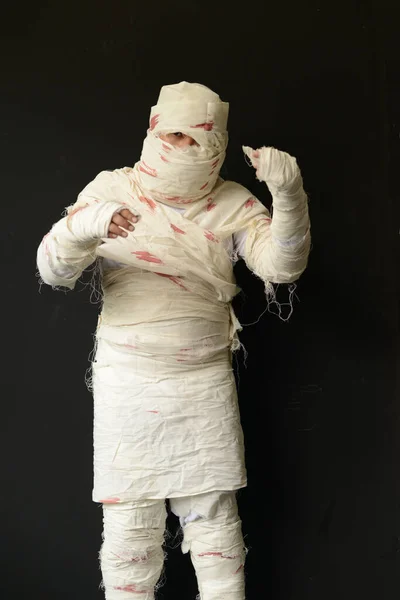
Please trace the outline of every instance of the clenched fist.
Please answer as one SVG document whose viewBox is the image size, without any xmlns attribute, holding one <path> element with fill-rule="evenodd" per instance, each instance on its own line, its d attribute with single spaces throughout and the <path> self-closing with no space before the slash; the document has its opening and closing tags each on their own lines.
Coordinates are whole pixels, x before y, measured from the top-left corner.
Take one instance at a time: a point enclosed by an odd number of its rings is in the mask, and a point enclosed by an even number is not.
<svg viewBox="0 0 400 600">
<path fill-rule="evenodd" d="M 256 175 L 259 180 L 265 182 L 271 189 L 295 192 L 302 184 L 302 179 L 300 170 L 297 164 L 296 158 L 287 153 L 271 147 L 264 147 L 253 150 L 251 147 L 243 146 L 243 150 L 256 170 Z"/>
<path fill-rule="evenodd" d="M 119 213 L 115 213 L 110 224 L 108 231 L 108 238 L 117 238 L 118 236 L 127 237 L 128 233 L 124 230 L 133 231 L 135 228 L 133 223 L 138 223 L 139 217 L 135 215 L 128 209 L 122 209 Z"/>
</svg>

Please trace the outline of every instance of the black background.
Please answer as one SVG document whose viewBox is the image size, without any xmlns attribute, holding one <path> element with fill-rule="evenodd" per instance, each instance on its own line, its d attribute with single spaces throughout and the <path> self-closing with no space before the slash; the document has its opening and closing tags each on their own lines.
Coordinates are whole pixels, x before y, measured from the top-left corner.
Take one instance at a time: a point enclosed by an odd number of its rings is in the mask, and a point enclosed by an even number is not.
<svg viewBox="0 0 400 600">
<path fill-rule="evenodd" d="M 232 2 L 98 2 L 93 1 L 14 4 L 2 9 L 1 66 L 2 343 L 1 494 L 1 559 L 0 598 L 100 600 L 97 552 L 101 543 L 101 508 L 91 502 L 92 470 L 92 402 L 83 382 L 99 307 L 90 303 L 90 287 L 79 284 L 73 293 L 54 292 L 45 286 L 39 291 L 35 271 L 36 248 L 41 238 L 81 190 L 99 171 L 133 164 L 138 158 L 152 106 L 162 85 L 183 80 L 205 83 L 230 103 L 230 144 L 223 175 L 242 183 L 269 205 L 269 194 L 244 161 L 240 145 L 273 145 L 298 157 L 310 201 L 313 247 L 308 268 L 297 287 L 294 313 L 288 324 L 267 312 L 256 325 L 244 328 L 241 338 L 248 352 L 246 369 L 239 354 L 239 389 L 250 485 L 238 496 L 249 552 L 246 566 L 248 599 L 272 598 L 282 600 L 394 600 L 400 593 L 400 556 L 399 415 L 396 367 L 398 336 L 398 208 L 396 174 L 399 155 L 399 59 L 396 3 L 323 1 L 249 2 L 234 7 Z M 197 591 L 189 559 L 178 548 L 169 550 L 167 581 L 159 598 L 192 599 Z M 262 284 L 240 264 L 236 273 L 243 292 L 234 304 L 242 323 L 255 322 L 266 307 Z M 286 286 L 280 286 L 280 299 L 287 298 Z"/>
</svg>

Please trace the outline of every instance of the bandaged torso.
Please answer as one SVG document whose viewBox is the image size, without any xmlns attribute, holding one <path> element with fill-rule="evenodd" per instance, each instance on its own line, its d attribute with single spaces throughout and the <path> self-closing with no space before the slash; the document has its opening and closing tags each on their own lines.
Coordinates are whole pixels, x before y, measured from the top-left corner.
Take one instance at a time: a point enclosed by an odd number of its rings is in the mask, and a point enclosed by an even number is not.
<svg viewBox="0 0 400 600">
<path fill-rule="evenodd" d="M 270 225 L 266 209 L 238 184 L 220 181 L 210 197 L 191 205 L 182 213 L 169 206 L 151 202 L 137 195 L 131 168 L 100 174 L 85 192 L 87 199 L 95 197 L 102 202 L 118 200 L 140 217 L 136 228 L 127 238 L 107 239 L 97 249 L 97 255 L 108 261 L 102 265 L 103 305 L 96 334 L 98 342 L 97 359 L 93 367 L 93 382 L 95 394 L 95 479 L 94 499 L 100 500 L 110 496 L 125 499 L 135 497 L 163 497 L 200 493 L 214 489 L 235 489 L 245 484 L 243 445 L 234 379 L 230 362 L 230 349 L 237 347 L 238 324 L 231 307 L 231 301 L 237 290 L 233 274 L 232 261 L 224 241 L 231 240 L 234 231 L 247 230 L 247 238 L 257 226 Z M 140 485 L 137 472 L 132 480 L 132 467 L 140 463 Z M 110 433 L 109 418 L 116 424 L 115 437 Z M 166 475 L 156 476 L 162 464 Z"/>
</svg>

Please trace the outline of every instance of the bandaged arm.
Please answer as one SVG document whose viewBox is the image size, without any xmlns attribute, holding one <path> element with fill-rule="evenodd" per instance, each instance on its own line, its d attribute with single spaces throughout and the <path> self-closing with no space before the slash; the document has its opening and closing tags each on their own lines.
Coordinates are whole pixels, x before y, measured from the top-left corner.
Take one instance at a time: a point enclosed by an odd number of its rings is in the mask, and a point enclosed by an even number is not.
<svg viewBox="0 0 400 600">
<path fill-rule="evenodd" d="M 43 239 L 39 246 L 37 254 L 37 264 L 40 275 L 44 283 L 53 286 L 61 286 L 73 289 L 82 272 L 96 259 L 96 248 L 101 242 L 101 238 L 107 237 L 110 224 L 114 214 L 126 208 L 123 204 L 115 201 L 100 201 L 90 195 L 90 184 L 78 197 L 76 204 L 70 207 L 66 216 L 57 222 Z"/>
<path fill-rule="evenodd" d="M 310 247 L 310 226 L 307 196 L 301 183 L 290 190 L 278 189 L 272 185 L 268 185 L 273 198 L 272 220 L 267 210 L 265 215 L 259 215 L 247 230 L 247 236 L 244 247 L 243 256 L 248 267 L 266 283 L 288 283 L 296 281 L 306 268 Z"/>
</svg>

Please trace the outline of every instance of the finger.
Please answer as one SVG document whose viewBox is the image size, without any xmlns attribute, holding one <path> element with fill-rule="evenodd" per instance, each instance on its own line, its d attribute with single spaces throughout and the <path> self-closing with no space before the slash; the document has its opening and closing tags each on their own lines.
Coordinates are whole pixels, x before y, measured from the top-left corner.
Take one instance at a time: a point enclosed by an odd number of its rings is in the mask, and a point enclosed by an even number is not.
<svg viewBox="0 0 400 600">
<path fill-rule="evenodd" d="M 260 163 L 260 151 L 247 146 L 242 146 L 244 152 L 250 161 L 252 166 L 256 169 L 259 169 Z"/>
<path fill-rule="evenodd" d="M 127 210 L 126 211 L 122 211 L 120 212 L 125 214 L 121 215 L 131 224 L 133 223 L 137 223 L 139 220 L 139 215 L 136 215 L 131 212 L 132 211 Z"/>
<path fill-rule="evenodd" d="M 139 220 L 139 216 L 134 214 L 129 210 L 127 209 L 124 211 L 121 212 L 128 213 L 123 215 L 127 220 L 131 221 L 136 222 Z"/>
<path fill-rule="evenodd" d="M 133 214 L 129 209 L 122 209 L 119 214 L 123 216 L 126 220 L 131 221 L 135 223 L 139 220 L 138 216 Z"/>
<path fill-rule="evenodd" d="M 109 234 L 112 233 L 117 235 L 115 236 L 118 236 L 127 237 L 128 233 L 122 229 L 117 225 L 113 223 L 111 223 L 108 230 Z"/>
<path fill-rule="evenodd" d="M 121 214 L 117 213 L 115 213 L 112 218 L 112 222 L 120 226 L 122 226 L 126 227 L 126 225 L 128 222 Z"/>
<path fill-rule="evenodd" d="M 124 217 L 117 213 L 116 215 L 115 213 L 112 219 L 112 223 L 113 223 L 125 229 L 133 231 L 132 230 L 134 229 L 133 225 L 130 224 L 129 221 L 124 218 Z"/>
<path fill-rule="evenodd" d="M 253 148 L 252 148 L 248 146 L 242 146 L 242 149 L 245 155 L 250 159 L 252 158 Z"/>
</svg>

